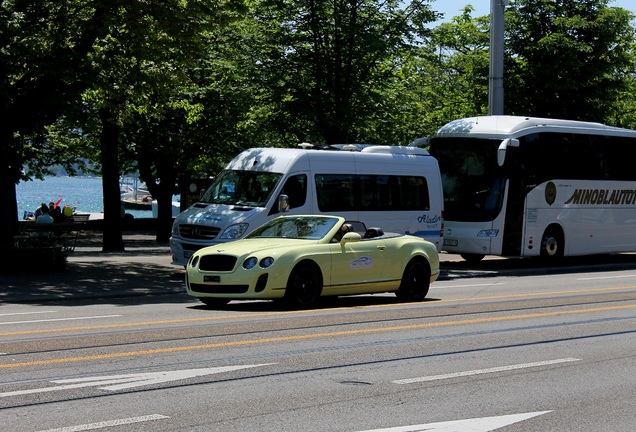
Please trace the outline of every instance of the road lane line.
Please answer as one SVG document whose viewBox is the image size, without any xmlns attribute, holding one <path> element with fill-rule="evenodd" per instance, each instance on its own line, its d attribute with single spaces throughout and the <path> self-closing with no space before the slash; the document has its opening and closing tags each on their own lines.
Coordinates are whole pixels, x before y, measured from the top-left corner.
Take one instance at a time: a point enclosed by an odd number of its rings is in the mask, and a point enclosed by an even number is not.
<svg viewBox="0 0 636 432">
<path fill-rule="evenodd" d="M 69 321 L 82 320 L 99 319 L 106 318 L 120 317 L 123 315 L 106 315 L 102 316 L 95 316 L 75 317 L 63 318 L 40 320 L 19 321 L 9 322 L 0 322 L 0 325 L 8 325 L 25 324 L 53 322 Z"/>
<path fill-rule="evenodd" d="M 265 318 L 274 316 L 297 315 L 303 315 L 308 311 L 285 311 L 281 312 L 266 312 L 226 315 L 211 317 L 203 317 L 124 323 L 49 329 L 26 330 L 22 331 L 0 332 L 0 337 L 11 336 L 17 336 L 80 331 L 113 329 L 120 328 L 155 326 L 173 324 L 184 324 L 200 322 L 220 321 L 234 319 L 257 318 Z M 463 303 L 467 301 L 483 301 L 538 297 L 539 296 L 573 294 L 585 294 L 599 292 L 607 292 L 624 290 L 628 289 L 633 290 L 636 286 L 625 286 L 621 287 L 600 288 L 569 290 L 537 293 L 525 293 L 521 294 L 461 298 L 449 300 L 438 300 L 434 304 L 444 304 Z M 346 307 L 312 310 L 311 314 L 317 314 L 351 310 L 394 308 L 401 305 L 411 308 L 415 305 L 412 301 L 405 303 Z"/>
<path fill-rule="evenodd" d="M 452 288 L 464 288 L 471 287 L 469 288 L 476 287 L 488 287 L 493 286 L 504 285 L 504 283 L 486 283 L 484 284 L 476 284 L 448 285 L 438 286 L 436 287 L 441 289 Z"/>
<path fill-rule="evenodd" d="M 636 275 L 618 275 L 614 276 L 591 277 L 583 278 L 579 278 L 576 280 L 584 281 L 593 280 L 614 279 L 627 278 L 631 278 L 636 277 Z"/>
<path fill-rule="evenodd" d="M 168 416 L 157 414 L 128 418 L 106 421 L 74 426 L 65 427 L 54 429 L 43 430 L 38 432 L 73 432 L 86 431 L 131 424 L 171 418 Z"/>
<path fill-rule="evenodd" d="M 55 313 L 58 311 L 34 311 L 32 312 L 26 312 L 14 313 L 10 313 L 0 314 L 0 317 L 7 316 L 27 315 L 38 314 Z"/>
<path fill-rule="evenodd" d="M 391 383 L 400 384 L 408 384 L 440 380 L 469 376 L 478 375 L 522 369 L 565 363 L 569 362 L 580 361 L 580 359 L 574 358 L 563 358 L 565 359 L 560 359 L 530 363 L 513 365 L 468 371 L 459 372 L 439 375 L 421 377 L 406 379 L 395 380 Z"/>
<path fill-rule="evenodd" d="M 634 309 L 636 305 L 619 305 L 621 306 L 602 307 L 563 311 L 555 311 L 518 315 L 513 315 L 483 318 L 478 318 L 396 326 L 341 331 L 290 336 L 286 336 L 213 343 L 136 351 L 120 352 L 107 354 L 91 355 L 66 358 L 59 358 L 13 363 L 0 363 L 0 369 L 47 365 L 128 357 L 161 354 L 201 350 L 253 345 L 269 343 L 277 343 L 357 335 L 391 332 L 398 331 L 474 324 L 491 323 L 518 320 L 582 314 L 587 313 Z"/>
</svg>

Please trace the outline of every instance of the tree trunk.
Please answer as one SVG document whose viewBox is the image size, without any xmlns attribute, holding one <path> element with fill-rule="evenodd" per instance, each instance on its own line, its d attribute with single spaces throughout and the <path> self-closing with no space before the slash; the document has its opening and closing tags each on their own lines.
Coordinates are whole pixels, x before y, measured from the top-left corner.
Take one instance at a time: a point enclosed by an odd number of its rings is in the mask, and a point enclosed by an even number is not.
<svg viewBox="0 0 636 432">
<path fill-rule="evenodd" d="M 171 235 L 172 223 L 173 223 L 172 216 L 172 202 L 173 188 L 162 187 L 160 193 L 156 198 L 158 205 L 156 241 L 159 243 L 167 243 Z"/>
<path fill-rule="evenodd" d="M 166 157 L 160 157 L 156 162 L 157 175 L 160 180 L 154 178 L 152 170 L 152 161 L 147 158 L 140 157 L 137 161 L 141 178 L 146 184 L 150 193 L 157 202 L 158 209 L 157 213 L 156 240 L 159 244 L 168 242 L 171 235 L 172 223 L 172 197 L 174 193 L 176 181 L 176 174 L 173 161 Z"/>
<path fill-rule="evenodd" d="M 21 168 L 21 164 L 13 151 L 14 147 L 12 144 L 12 132 L 4 129 L 0 131 L 0 202 L 3 208 L 0 212 L 0 226 L 3 227 L 0 231 L 0 247 L 10 247 L 13 243 L 13 236 L 17 233 L 18 229 L 17 201 L 16 194 L 16 184 L 19 179 L 19 175 Z"/>
<path fill-rule="evenodd" d="M 119 181 L 119 129 L 117 125 L 115 116 L 110 108 L 102 108 L 100 111 L 100 116 L 102 127 L 100 138 L 102 169 L 102 183 L 104 203 L 104 212 L 103 241 L 102 248 L 104 252 L 119 251 L 124 251 L 124 246 L 122 232 L 122 212 Z"/>
</svg>

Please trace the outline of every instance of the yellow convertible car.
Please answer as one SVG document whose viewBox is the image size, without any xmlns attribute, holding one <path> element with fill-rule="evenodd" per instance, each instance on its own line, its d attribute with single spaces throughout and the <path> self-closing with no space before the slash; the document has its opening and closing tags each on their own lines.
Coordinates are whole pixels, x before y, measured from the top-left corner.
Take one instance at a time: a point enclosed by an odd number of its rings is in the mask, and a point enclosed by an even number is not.
<svg viewBox="0 0 636 432">
<path fill-rule="evenodd" d="M 227 304 L 230 300 L 249 299 L 283 300 L 294 307 L 311 307 L 323 296 L 336 296 L 386 292 L 395 292 L 398 298 L 405 301 L 421 301 L 427 296 L 429 285 L 439 277 L 439 256 L 435 246 L 422 238 L 398 233 L 385 233 L 379 228 L 366 228 L 363 223 L 350 221 L 334 216 L 295 216 L 277 217 L 258 228 L 244 239 L 199 249 L 190 259 L 186 268 L 186 288 L 189 295 L 199 298 L 205 304 L 215 306 Z"/>
</svg>

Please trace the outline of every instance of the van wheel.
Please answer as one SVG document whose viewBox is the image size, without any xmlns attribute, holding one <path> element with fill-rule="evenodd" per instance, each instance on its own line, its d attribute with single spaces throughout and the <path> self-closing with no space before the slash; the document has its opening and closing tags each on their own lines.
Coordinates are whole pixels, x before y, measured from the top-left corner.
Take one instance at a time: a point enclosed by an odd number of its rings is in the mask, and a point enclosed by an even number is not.
<svg viewBox="0 0 636 432">
<path fill-rule="evenodd" d="M 555 259 L 563 257 L 564 253 L 564 236 L 560 227 L 551 226 L 546 229 L 541 242 L 540 257 L 550 259 Z"/>
<path fill-rule="evenodd" d="M 320 297 L 322 290 L 322 286 L 323 282 L 321 273 L 319 269 L 315 264 L 308 262 L 304 262 L 296 266 L 291 273 L 287 284 L 284 298 L 290 306 L 307 308 L 315 305 Z"/>
<path fill-rule="evenodd" d="M 484 254 L 464 253 L 459 255 L 466 261 L 471 263 L 475 263 L 481 261 L 485 256 Z"/>
<path fill-rule="evenodd" d="M 230 299 L 221 298 L 203 297 L 197 298 L 206 305 L 208 306 L 215 307 L 219 307 L 227 305 L 230 301 Z"/>
<path fill-rule="evenodd" d="M 430 267 L 426 261 L 422 259 L 414 259 L 409 262 L 404 271 L 402 279 L 399 288 L 396 292 L 397 298 L 402 301 L 406 301 L 410 302 L 421 301 L 425 298 L 429 290 L 431 272 Z"/>
</svg>

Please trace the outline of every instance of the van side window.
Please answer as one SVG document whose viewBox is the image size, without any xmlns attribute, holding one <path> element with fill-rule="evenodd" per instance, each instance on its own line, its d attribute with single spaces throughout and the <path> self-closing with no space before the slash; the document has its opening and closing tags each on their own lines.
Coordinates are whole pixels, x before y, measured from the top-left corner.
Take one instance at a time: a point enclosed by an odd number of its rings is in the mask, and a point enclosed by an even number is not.
<svg viewBox="0 0 636 432">
<path fill-rule="evenodd" d="M 306 201 L 307 189 L 307 176 L 304 174 L 290 176 L 283 187 L 282 193 L 288 195 L 289 199 L 290 209 L 300 207 L 304 205 Z"/>
<path fill-rule="evenodd" d="M 289 196 L 289 208 L 291 209 L 303 206 L 306 202 L 307 190 L 307 175 L 303 174 L 290 176 L 285 183 L 280 193 Z M 271 214 L 278 213 L 277 203 L 276 202 L 270 213 Z"/>
<path fill-rule="evenodd" d="M 366 211 L 430 211 L 430 201 L 428 183 L 425 177 L 413 176 L 385 175 L 328 174 L 317 174 L 315 178 L 318 207 L 321 212 Z"/>
</svg>

